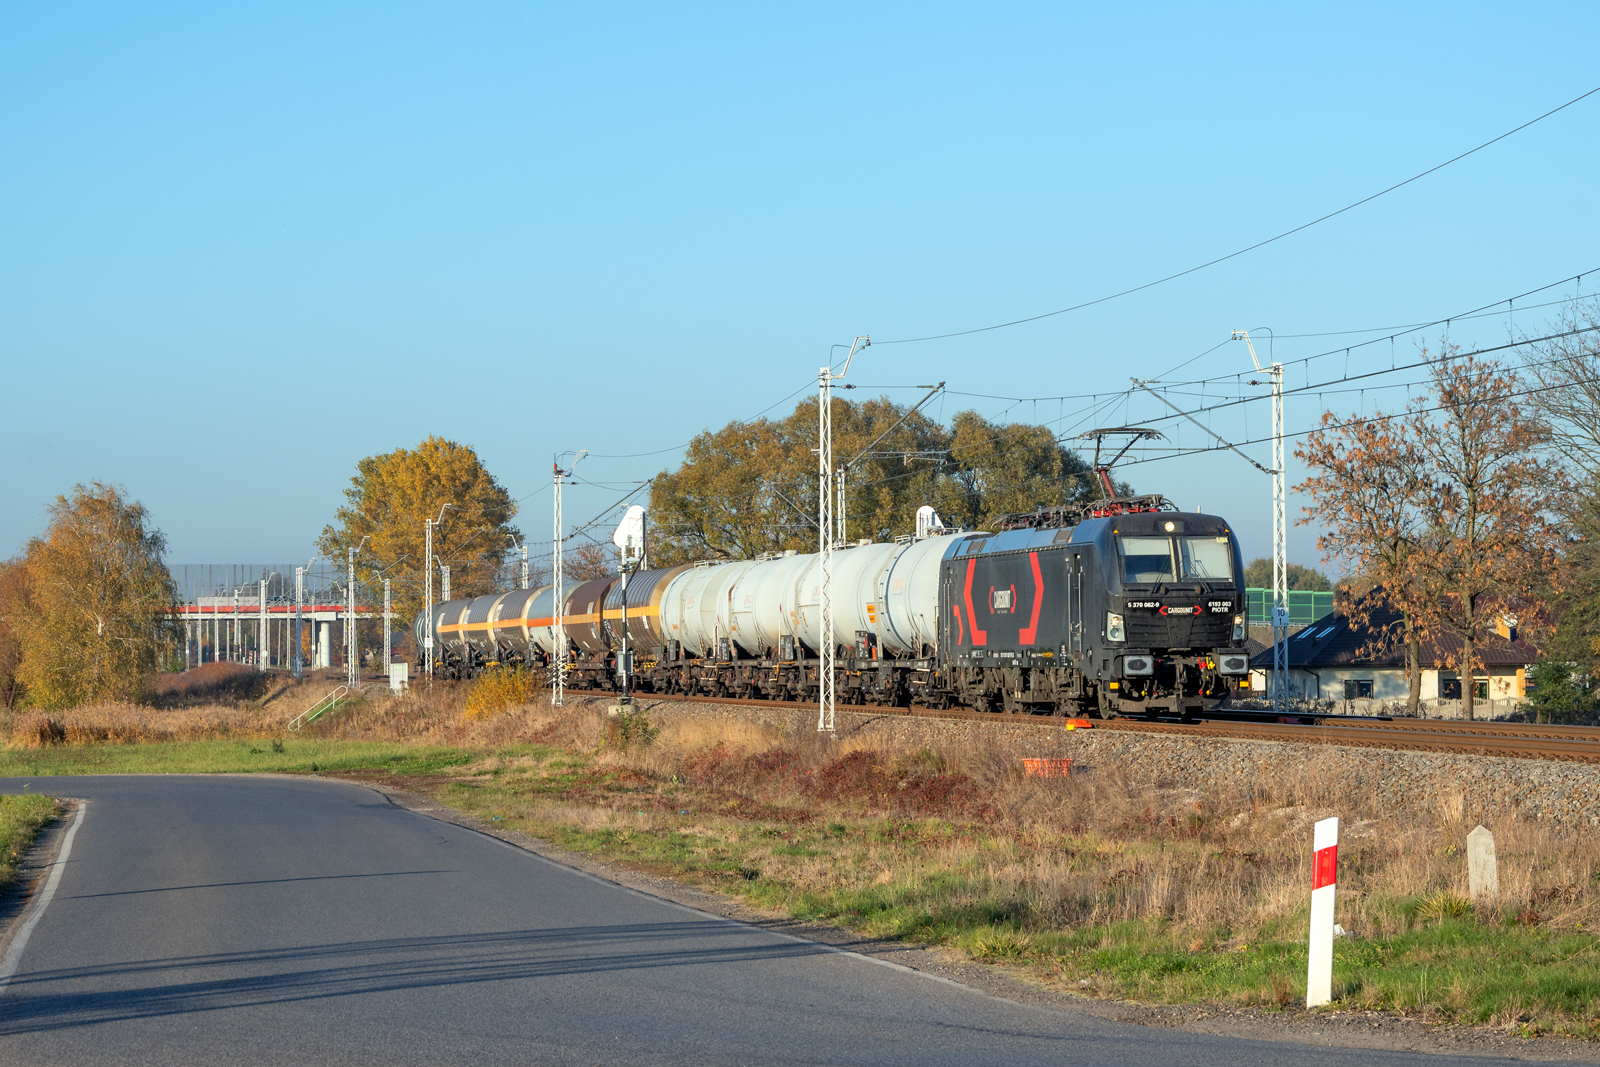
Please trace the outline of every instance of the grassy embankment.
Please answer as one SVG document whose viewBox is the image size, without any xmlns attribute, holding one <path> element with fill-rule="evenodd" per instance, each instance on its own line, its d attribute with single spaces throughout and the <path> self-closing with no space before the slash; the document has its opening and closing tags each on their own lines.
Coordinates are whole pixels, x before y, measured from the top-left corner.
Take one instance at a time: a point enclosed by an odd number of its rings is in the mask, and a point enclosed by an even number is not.
<svg viewBox="0 0 1600 1067">
<path fill-rule="evenodd" d="M 57 801 L 48 795 L 30 794 L 0 796 L 0 892 L 9 886 L 16 878 L 20 861 L 41 830 L 56 818 L 58 811 Z"/>
<path fill-rule="evenodd" d="M 38 722 L 23 717 L 10 725 L 16 746 L 0 755 L 0 773 L 317 770 L 395 782 L 471 813 L 599 857 L 714 888 L 799 917 L 841 923 L 873 935 L 955 946 L 978 959 L 1019 966 L 1045 983 L 1085 994 L 1170 1002 L 1212 1000 L 1290 1009 L 1304 1001 L 1310 822 L 1329 813 L 1342 816 L 1339 922 L 1355 936 L 1336 946 L 1335 1006 L 1387 1009 L 1433 1019 L 1600 1036 L 1600 942 L 1589 932 L 1600 919 L 1600 843 L 1590 834 L 1561 835 L 1507 811 L 1493 820 L 1503 886 L 1499 908 L 1478 912 L 1465 899 L 1466 797 L 1445 794 L 1404 817 L 1375 808 L 1314 765 L 1284 767 L 1279 781 L 1205 794 L 1141 780 L 1136 769 L 1102 766 L 1063 781 L 1027 779 L 1000 749 L 912 750 L 859 737 L 824 743 L 802 721 L 777 731 L 729 720 L 663 720 L 649 742 L 616 736 L 596 706 L 551 711 L 529 705 L 482 717 L 468 713 L 462 690 L 440 686 L 433 696 L 359 704 L 332 721 L 288 738 L 249 701 L 174 725 L 170 712 L 128 710 L 76 712 L 58 724 L 81 743 L 38 745 Z M 190 738 L 158 744 L 108 744 L 112 736 Z"/>
</svg>

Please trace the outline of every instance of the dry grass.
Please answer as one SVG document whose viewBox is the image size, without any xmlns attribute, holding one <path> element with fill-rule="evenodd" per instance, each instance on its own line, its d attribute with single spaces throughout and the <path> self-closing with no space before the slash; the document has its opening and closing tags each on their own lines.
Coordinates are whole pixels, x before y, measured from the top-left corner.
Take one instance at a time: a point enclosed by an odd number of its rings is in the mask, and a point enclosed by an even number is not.
<svg viewBox="0 0 1600 1067">
<path fill-rule="evenodd" d="M 450 802 L 584 849 L 738 892 L 790 914 L 845 922 L 873 934 L 955 944 L 980 959 L 1020 963 L 1078 990 L 1149 999 L 1231 999 L 1281 1009 L 1303 999 L 1311 826 L 1328 814 L 1342 817 L 1339 921 L 1353 936 L 1337 952 L 1336 992 L 1342 1004 L 1589 1034 L 1600 1017 L 1600 979 L 1585 962 L 1600 945 L 1588 932 L 1600 916 L 1600 839 L 1562 832 L 1508 811 L 1493 820 L 1502 883 L 1498 907 L 1484 910 L 1466 904 L 1467 796 L 1447 792 L 1422 817 L 1386 812 L 1315 759 L 1285 765 L 1271 782 L 1208 793 L 1147 780 L 1136 767 L 1105 766 L 1058 781 L 1025 778 L 1012 751 L 996 745 L 927 750 L 867 737 L 828 742 L 800 719 L 780 729 L 737 720 L 684 718 L 663 707 L 655 743 L 639 746 L 608 742 L 602 699 L 557 713 L 531 706 L 507 715 L 522 736 L 552 748 L 469 767 L 442 795 Z M 433 733 L 437 741 L 466 741 L 459 727 Z"/>
<path fill-rule="evenodd" d="M 791 914 L 844 922 L 874 934 L 955 944 L 981 959 L 1019 962 L 1081 990 L 1152 999 L 1211 997 L 1282 1007 L 1303 998 L 1311 825 L 1328 814 L 1341 817 L 1338 921 L 1355 937 L 1339 946 L 1335 988 L 1343 1003 L 1582 1030 L 1600 1016 L 1600 979 L 1586 963 L 1600 946 L 1588 933 L 1600 919 L 1600 836 L 1556 831 L 1513 810 L 1492 817 L 1502 887 L 1497 908 L 1475 909 L 1465 902 L 1469 796 L 1447 790 L 1403 815 L 1385 809 L 1318 758 L 1283 765 L 1272 779 L 1204 792 L 1151 780 L 1136 766 L 1102 765 L 1063 779 L 1026 779 L 1014 751 L 992 741 L 961 747 L 911 747 L 863 734 L 837 741 L 818 736 L 807 714 L 776 727 L 734 718 L 699 718 L 673 705 L 640 705 L 656 718 L 650 744 L 606 717 L 607 697 L 570 696 L 566 708 L 478 696 L 472 685 L 436 683 L 403 697 L 359 700 L 299 735 L 322 743 L 379 742 L 462 751 L 463 760 L 407 784 L 436 791 L 444 801 L 561 842 L 734 891 Z M 19 715 L 10 726 L 14 745 L 267 736 L 326 690 L 325 679 L 279 690 L 261 702 L 169 708 L 89 707 L 47 720 Z"/>
</svg>

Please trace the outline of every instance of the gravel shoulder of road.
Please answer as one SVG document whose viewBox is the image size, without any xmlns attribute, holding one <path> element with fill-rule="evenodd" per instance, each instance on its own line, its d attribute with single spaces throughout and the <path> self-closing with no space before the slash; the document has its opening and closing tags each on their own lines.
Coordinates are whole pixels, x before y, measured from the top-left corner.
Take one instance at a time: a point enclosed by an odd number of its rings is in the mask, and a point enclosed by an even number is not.
<svg viewBox="0 0 1600 1067">
<path fill-rule="evenodd" d="M 1532 1038 L 1492 1028 L 1432 1024 L 1386 1013 L 1362 1011 L 1316 1012 L 1293 1008 L 1278 1012 L 1221 1004 L 1153 1005 L 1077 996 L 1056 991 L 1003 964 L 979 964 L 953 950 L 866 938 L 839 927 L 798 921 L 628 865 L 600 862 L 515 830 L 505 829 L 448 807 L 427 796 L 377 782 L 333 779 L 373 789 L 399 808 L 478 832 L 543 858 L 628 889 L 700 912 L 849 952 L 971 988 L 981 994 L 1047 1010 L 1082 1013 L 1117 1022 L 1255 1040 L 1331 1047 L 1493 1057 L 1554 1062 L 1600 1062 L 1600 1051 L 1593 1043 L 1548 1035 Z"/>
</svg>

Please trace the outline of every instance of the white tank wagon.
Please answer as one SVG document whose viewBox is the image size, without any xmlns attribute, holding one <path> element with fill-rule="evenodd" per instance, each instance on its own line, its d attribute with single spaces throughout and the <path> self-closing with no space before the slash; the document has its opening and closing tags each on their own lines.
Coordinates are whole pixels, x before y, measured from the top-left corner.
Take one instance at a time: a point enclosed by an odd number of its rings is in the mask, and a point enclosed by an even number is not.
<svg viewBox="0 0 1600 1067">
<path fill-rule="evenodd" d="M 633 574 L 628 582 L 626 614 L 630 643 L 636 651 L 638 684 L 650 686 L 652 672 L 675 671 L 683 677 L 664 688 L 745 691 L 752 685 L 717 682 L 690 686 L 710 676 L 681 665 L 694 661 L 735 662 L 769 660 L 791 665 L 781 689 L 792 695 L 815 687 L 815 664 L 804 674 L 798 669 L 822 648 L 820 555 L 791 553 L 754 561 L 711 562 Z M 936 649 L 940 559 L 955 546 L 954 538 L 932 537 L 920 541 L 857 545 L 834 551 L 833 638 L 836 647 L 854 648 L 867 660 L 931 657 Z M 556 637 L 553 586 L 439 604 L 434 624 L 443 672 L 460 677 L 496 661 L 546 665 L 554 658 Z M 568 639 L 569 685 L 608 687 L 623 618 L 622 583 L 616 578 L 569 586 L 563 617 Z M 425 635 L 423 618 L 414 627 L 419 640 Z"/>
<path fill-rule="evenodd" d="M 661 603 L 662 639 L 677 642 L 683 653 L 695 657 L 719 656 L 792 657 L 822 648 L 820 556 L 813 554 L 791 554 L 761 561 L 695 565 L 668 585 Z M 860 545 L 834 553 L 833 638 L 835 645 L 856 645 L 861 642 L 897 656 L 930 654 L 937 643 L 935 627 L 938 606 L 939 562 L 954 543 L 946 539 L 929 539 L 922 542 Z"/>
</svg>

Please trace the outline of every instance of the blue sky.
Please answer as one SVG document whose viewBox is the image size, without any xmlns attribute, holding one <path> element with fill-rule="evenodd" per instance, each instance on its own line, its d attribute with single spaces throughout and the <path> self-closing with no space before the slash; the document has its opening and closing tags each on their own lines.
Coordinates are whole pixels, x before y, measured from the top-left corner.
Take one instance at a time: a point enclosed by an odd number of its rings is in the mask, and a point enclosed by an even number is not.
<svg viewBox="0 0 1600 1067">
<path fill-rule="evenodd" d="M 551 453 L 590 448 L 567 514 L 583 520 L 668 464 L 693 433 L 759 412 L 811 382 L 833 343 L 958 331 L 1052 310 L 1153 280 L 1288 229 L 1408 177 L 1600 85 L 1592 54 L 1600 13 L 1593 5 L 1258 8 L 874 5 L 386 5 L 4 5 L 0 17 L 0 353 L 9 398 L 0 428 L 0 554 L 42 529 L 46 502 L 80 480 L 118 481 L 149 506 L 178 563 L 286 560 L 307 555 L 360 458 L 440 434 L 472 445 L 524 506 L 519 522 L 534 540 L 549 538 Z M 956 392 L 1022 398 L 1117 394 L 1225 341 L 1232 328 L 1269 326 L 1280 336 L 1429 322 L 1600 267 L 1594 197 L 1600 94 L 1441 172 L 1318 227 L 1176 282 L 1046 321 L 945 341 L 868 348 L 850 374 L 861 385 L 902 387 L 943 379 Z M 1135 486 L 1232 517 L 1249 555 L 1270 551 L 1268 480 L 1238 458 L 1212 454 L 1130 467 Z M 997 400 L 950 394 L 933 408 L 1080 427 L 1152 417 L 1160 404 L 1144 397 L 1073 415 L 1085 402 Z M 1290 428 L 1309 427 L 1320 412 L 1397 407 L 1403 390 L 1293 398 Z M 1491 346 L 1551 315 L 1552 308 L 1453 323 L 1455 341 Z M 1230 374 L 1250 366 L 1240 345 L 1223 344 L 1176 377 Z M 1224 437 L 1262 437 L 1267 410 L 1211 416 Z M 1276 355 L 1292 361 L 1366 336 L 1280 339 Z M 1348 374 L 1390 363 L 1388 342 L 1351 353 Z M 1306 382 L 1344 376 L 1343 353 L 1303 368 Z M 1313 532 L 1291 533 L 1291 559 L 1314 564 Z M 1523 303 L 1571 294 L 1571 282 Z M 1420 335 L 1395 342 L 1402 363 Z"/>
</svg>

